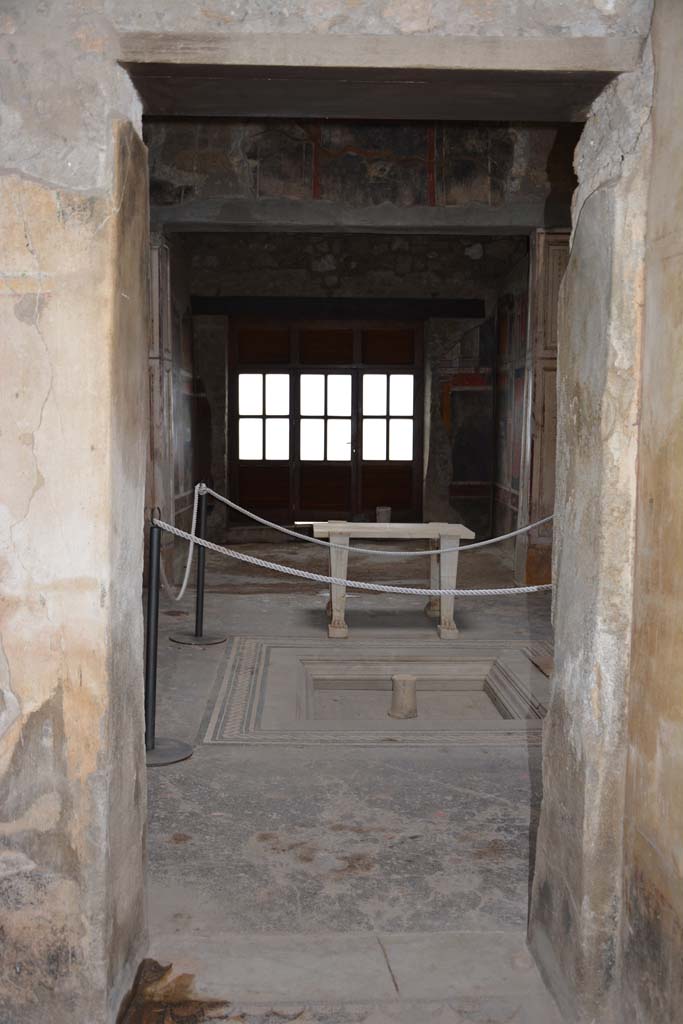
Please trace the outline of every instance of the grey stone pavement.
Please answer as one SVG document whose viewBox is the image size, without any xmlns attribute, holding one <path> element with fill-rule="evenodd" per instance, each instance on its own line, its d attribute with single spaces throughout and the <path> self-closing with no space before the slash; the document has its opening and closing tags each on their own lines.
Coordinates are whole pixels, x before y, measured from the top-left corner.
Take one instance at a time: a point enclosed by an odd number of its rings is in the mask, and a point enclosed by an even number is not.
<svg viewBox="0 0 683 1024">
<path fill-rule="evenodd" d="M 163 599 L 159 657 L 158 733 L 194 743 L 194 756 L 183 764 L 149 770 L 148 884 L 152 959 L 165 967 L 148 989 L 150 1005 L 166 1007 L 167 1019 L 241 1021 L 245 1024 L 388 1024 L 394 1022 L 453 1024 L 557 1024 L 561 1019 L 526 948 L 525 931 L 535 822 L 541 793 L 539 745 L 486 746 L 475 743 L 422 747 L 319 745 L 209 745 L 202 742 L 225 662 L 225 646 L 190 648 L 170 643 L 170 634 L 193 626 L 191 591 L 179 606 Z M 258 577 L 209 561 L 206 630 L 236 636 L 278 636 L 310 642 L 325 639 L 325 597 L 319 585 L 258 590 Z M 469 599 L 457 604 L 458 646 L 505 640 L 522 646 L 531 639 L 550 639 L 548 594 L 496 599 Z M 349 650 L 355 638 L 424 641 L 426 651 L 446 656 L 451 641 L 440 641 L 418 598 L 354 595 L 348 602 Z M 509 567 L 502 558 L 482 552 L 465 576 L 484 585 L 510 583 Z M 298 565 L 311 563 L 297 545 L 264 545 L 265 557 L 294 555 Z M 197 1017 L 173 1016 L 179 990 L 197 1003 Z"/>
</svg>

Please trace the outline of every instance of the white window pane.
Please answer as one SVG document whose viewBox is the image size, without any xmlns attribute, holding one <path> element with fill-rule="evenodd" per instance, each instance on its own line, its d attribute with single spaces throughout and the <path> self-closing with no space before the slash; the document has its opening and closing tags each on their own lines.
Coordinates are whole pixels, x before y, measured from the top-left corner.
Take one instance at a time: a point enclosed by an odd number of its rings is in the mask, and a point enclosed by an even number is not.
<svg viewBox="0 0 683 1024">
<path fill-rule="evenodd" d="M 300 413 L 304 416 L 323 416 L 325 411 L 324 405 L 325 401 L 325 378 L 323 374 L 302 374 L 300 380 Z"/>
<path fill-rule="evenodd" d="M 337 461 L 350 461 L 351 457 L 351 419 L 328 419 L 327 424 L 327 459 Z"/>
<path fill-rule="evenodd" d="M 316 461 L 324 459 L 324 437 L 325 423 L 324 419 L 319 419 L 304 419 L 300 420 L 300 459 L 303 461 Z"/>
<path fill-rule="evenodd" d="M 389 411 L 391 416 L 413 416 L 413 381 L 414 379 L 412 374 L 392 374 L 390 377 L 390 406 Z"/>
<path fill-rule="evenodd" d="M 413 419 L 391 419 L 389 426 L 389 459 L 393 461 L 412 460 L 413 454 Z"/>
<path fill-rule="evenodd" d="M 289 418 L 270 418 L 265 420 L 265 456 L 267 460 L 287 460 L 289 457 Z"/>
<path fill-rule="evenodd" d="M 327 380 L 327 415 L 345 417 L 351 415 L 351 374 L 329 374 Z"/>
<path fill-rule="evenodd" d="M 262 374 L 256 373 L 247 373 L 243 374 L 239 374 L 239 413 L 242 415 L 261 415 L 263 411 Z"/>
<path fill-rule="evenodd" d="M 363 374 L 363 415 L 386 415 L 387 410 L 386 406 L 387 402 L 387 378 L 386 374 Z"/>
<path fill-rule="evenodd" d="M 285 416 L 289 415 L 289 374 L 266 374 L 266 407 L 265 411 L 267 415 L 280 416 Z"/>
<path fill-rule="evenodd" d="M 363 446 L 362 456 L 364 461 L 373 460 L 386 460 L 386 419 L 363 419 Z"/>
<path fill-rule="evenodd" d="M 241 418 L 239 422 L 239 458 L 243 460 L 259 460 L 263 458 L 262 420 L 258 419 Z"/>
</svg>

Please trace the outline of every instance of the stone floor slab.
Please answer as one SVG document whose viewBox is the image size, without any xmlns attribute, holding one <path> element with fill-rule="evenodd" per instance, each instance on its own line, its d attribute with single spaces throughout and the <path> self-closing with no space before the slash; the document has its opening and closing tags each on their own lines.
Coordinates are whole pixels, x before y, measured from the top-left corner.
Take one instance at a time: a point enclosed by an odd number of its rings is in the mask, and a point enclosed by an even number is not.
<svg viewBox="0 0 683 1024">
<path fill-rule="evenodd" d="M 172 960 L 175 972 L 193 974 L 195 986 L 205 999 L 226 999 L 240 1003 L 308 1003 L 320 1001 L 377 1000 L 395 997 L 396 991 L 382 950 L 375 936 L 367 933 L 257 934 L 225 933 L 214 931 L 210 940 L 199 947 L 195 936 L 178 936 L 153 942 L 151 956 L 159 955 Z"/>
<path fill-rule="evenodd" d="M 535 964 L 527 947 L 524 935 L 521 931 L 482 932 L 468 931 L 446 931 L 438 933 L 419 933 L 387 934 L 383 936 L 383 943 L 401 994 L 404 998 L 423 999 L 511 995 L 540 994 L 544 989 Z"/>
<path fill-rule="evenodd" d="M 341 737 L 309 747 L 301 734 L 278 746 L 203 744 L 223 679 L 226 653 L 223 648 L 185 648 L 169 643 L 169 634 L 192 623 L 192 593 L 180 606 L 162 600 L 157 719 L 159 733 L 195 743 L 195 754 L 188 762 L 149 772 L 149 889 L 152 957 L 191 977 L 199 995 L 231 1002 L 228 1015 L 205 1018 L 248 1024 L 446 1024 L 558 1024 L 559 1018 L 528 958 L 524 944 L 531 852 L 541 791 L 540 748 L 521 734 L 514 746 L 499 745 L 493 732 L 475 735 L 470 745 L 401 746 L 391 742 L 355 747 Z M 439 641 L 419 599 L 354 595 L 349 604 L 350 641 L 362 659 L 376 643 L 418 642 L 437 655 L 472 644 L 473 657 L 484 647 L 511 643 L 519 652 L 527 643 L 551 639 L 548 595 L 468 601 L 458 603 L 458 641 Z M 262 586 L 256 573 L 247 577 L 209 560 L 206 626 L 229 634 L 332 647 L 325 634 L 325 595 L 286 581 L 286 593 Z M 492 555 L 472 554 L 465 572 L 469 583 L 508 585 L 510 569 Z M 307 555 L 285 551 L 308 569 Z M 360 566 L 366 579 L 372 566 Z"/>
</svg>

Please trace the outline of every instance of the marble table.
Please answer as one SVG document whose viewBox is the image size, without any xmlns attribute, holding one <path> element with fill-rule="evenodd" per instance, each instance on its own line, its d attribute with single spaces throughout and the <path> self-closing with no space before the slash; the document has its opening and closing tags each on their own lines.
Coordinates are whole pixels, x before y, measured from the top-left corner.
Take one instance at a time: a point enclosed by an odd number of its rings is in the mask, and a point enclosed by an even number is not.
<svg viewBox="0 0 683 1024">
<path fill-rule="evenodd" d="M 354 539 L 367 541 L 365 547 L 376 547 L 376 540 L 404 540 L 427 541 L 435 551 L 447 548 L 455 549 L 443 555 L 432 554 L 430 558 L 430 589 L 456 589 L 459 544 L 462 539 L 473 539 L 476 535 L 462 524 L 437 523 L 392 523 L 330 521 L 312 524 L 315 538 L 325 539 L 338 546 L 329 549 L 329 576 L 347 579 L 349 541 Z M 439 618 L 438 633 L 442 639 L 457 637 L 458 630 L 453 618 L 454 596 L 430 597 L 426 610 L 428 615 Z M 345 620 L 346 586 L 338 584 L 330 584 L 331 620 L 328 626 L 328 637 L 338 639 L 348 637 L 348 628 Z M 390 555 L 390 559 L 400 564 L 400 556 Z M 375 556 L 379 565 L 382 556 Z"/>
</svg>

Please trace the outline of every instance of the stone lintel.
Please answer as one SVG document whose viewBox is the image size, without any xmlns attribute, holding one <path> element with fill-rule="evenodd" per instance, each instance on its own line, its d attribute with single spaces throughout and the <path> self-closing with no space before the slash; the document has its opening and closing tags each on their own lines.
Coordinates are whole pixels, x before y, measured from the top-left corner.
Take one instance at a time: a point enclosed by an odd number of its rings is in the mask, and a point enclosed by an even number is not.
<svg viewBox="0 0 683 1024">
<path fill-rule="evenodd" d="M 417 69 L 553 72 L 605 72 L 616 74 L 635 69 L 640 56 L 643 41 L 639 36 L 539 37 L 505 36 L 492 37 L 412 35 L 396 36 L 362 34 L 354 35 L 307 33 L 296 34 L 238 33 L 229 34 L 125 32 L 120 35 L 120 58 L 121 63 L 284 67 L 297 68 Z"/>
</svg>

